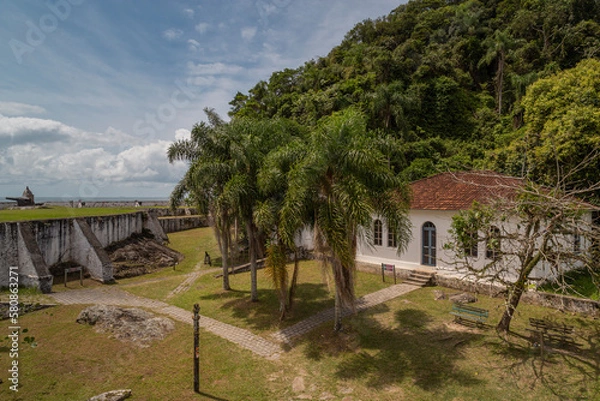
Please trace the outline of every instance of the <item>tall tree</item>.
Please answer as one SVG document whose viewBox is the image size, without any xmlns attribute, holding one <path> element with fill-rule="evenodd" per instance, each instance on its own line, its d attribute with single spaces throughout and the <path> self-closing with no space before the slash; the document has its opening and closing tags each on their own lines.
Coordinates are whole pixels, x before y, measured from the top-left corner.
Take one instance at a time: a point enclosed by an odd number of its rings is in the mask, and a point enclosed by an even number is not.
<svg viewBox="0 0 600 401">
<path fill-rule="evenodd" d="M 311 134 L 305 146 L 305 155 L 291 169 L 287 177 L 289 185 L 281 211 L 281 231 L 284 242 L 292 245 L 298 230 L 306 225 L 311 225 L 315 235 L 315 248 L 322 261 L 331 268 L 335 285 L 335 331 L 341 330 L 342 308 L 354 308 L 355 293 L 354 288 L 355 259 L 358 236 L 369 231 L 374 213 L 387 218 L 391 226 L 397 228 L 400 249 L 405 246 L 408 238 L 408 224 L 406 218 L 406 206 L 405 187 L 397 178 L 388 166 L 387 160 L 366 130 L 366 119 L 361 113 L 353 109 L 347 109 L 322 120 Z"/>
<path fill-rule="evenodd" d="M 175 207 L 180 204 L 188 197 L 203 212 L 210 216 L 222 257 L 223 277 L 223 290 L 229 290 L 229 258 L 231 242 L 231 229 L 234 215 L 233 207 L 228 196 L 224 196 L 225 187 L 231 175 L 230 152 L 231 141 L 225 129 L 226 124 L 213 109 L 205 108 L 205 112 L 209 122 L 196 124 L 192 130 L 190 139 L 176 141 L 169 147 L 167 155 L 170 162 L 181 160 L 188 162 L 189 166 L 188 170 L 173 191 L 170 198 L 171 206 Z"/>
<path fill-rule="evenodd" d="M 495 75 L 494 82 L 497 104 L 497 113 L 502 115 L 503 109 L 504 80 L 508 53 L 514 43 L 514 40 L 508 31 L 504 31 L 496 30 L 493 35 L 486 38 L 483 43 L 487 50 L 485 54 L 478 64 L 481 65 L 489 65 L 495 63 Z"/>
<path fill-rule="evenodd" d="M 224 188 L 223 195 L 233 207 L 236 214 L 245 225 L 249 251 L 251 278 L 251 301 L 258 301 L 257 280 L 257 258 L 264 255 L 264 234 L 255 220 L 255 213 L 257 208 L 265 199 L 258 185 L 258 174 L 266 156 L 282 144 L 288 142 L 298 129 L 297 124 L 281 119 L 266 119 L 234 118 L 227 126 L 226 130 L 231 142 L 229 158 L 231 174 L 228 178 Z"/>
<path fill-rule="evenodd" d="M 455 266 L 479 280 L 500 284 L 506 288 L 505 299 L 505 308 L 497 327 L 498 332 L 506 334 L 510 333 L 510 324 L 535 269 L 545 269 L 548 278 L 558 277 L 565 272 L 576 268 L 593 269 L 595 265 L 593 247 L 600 239 L 599 229 L 592 218 L 593 206 L 577 200 L 578 191 L 565 191 L 563 183 L 557 183 L 555 187 L 541 187 L 525 179 L 519 184 L 506 184 L 501 187 L 506 196 L 496 199 L 485 205 L 477 204 L 453 217 L 450 241 L 444 246 L 456 255 Z M 468 251 L 478 246 L 482 243 L 486 250 L 484 255 L 474 259 Z"/>
</svg>

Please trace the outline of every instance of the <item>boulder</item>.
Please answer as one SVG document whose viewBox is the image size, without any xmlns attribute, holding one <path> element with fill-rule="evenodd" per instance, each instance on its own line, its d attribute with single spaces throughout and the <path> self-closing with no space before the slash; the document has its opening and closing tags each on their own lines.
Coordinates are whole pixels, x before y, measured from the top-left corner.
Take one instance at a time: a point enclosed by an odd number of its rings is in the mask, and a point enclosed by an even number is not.
<svg viewBox="0 0 600 401">
<path fill-rule="evenodd" d="M 467 293 L 459 293 L 451 295 L 450 295 L 448 299 L 453 302 L 458 303 L 473 303 L 477 301 L 477 299 L 474 295 Z"/>
<path fill-rule="evenodd" d="M 83 324 L 87 324 L 95 326 L 97 331 L 111 334 L 116 339 L 126 342 L 130 342 L 140 347 L 148 347 L 151 342 L 164 339 L 168 333 L 175 329 L 172 320 L 162 317 L 157 317 L 151 313 L 138 308 L 125 308 L 106 305 L 96 305 L 88 307 L 81 311 L 77 319 L 77 323 Z"/>
</svg>

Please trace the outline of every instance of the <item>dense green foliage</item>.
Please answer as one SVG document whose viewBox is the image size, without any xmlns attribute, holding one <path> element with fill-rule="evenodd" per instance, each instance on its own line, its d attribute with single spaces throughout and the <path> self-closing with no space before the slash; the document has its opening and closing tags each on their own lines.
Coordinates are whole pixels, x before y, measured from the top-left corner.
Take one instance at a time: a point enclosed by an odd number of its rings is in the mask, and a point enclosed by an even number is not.
<svg viewBox="0 0 600 401">
<path fill-rule="evenodd" d="M 299 68 L 275 72 L 267 82 L 261 81 L 246 94 L 238 93 L 231 103 L 231 116 L 247 116 L 261 118 L 284 117 L 311 126 L 323 117 L 350 106 L 357 107 L 367 116 L 368 128 L 401 140 L 404 144 L 402 153 L 394 160 L 396 168 L 408 179 L 418 179 L 441 170 L 486 167 L 509 173 L 518 168 L 515 161 L 506 164 L 506 150 L 514 141 L 523 139 L 528 116 L 535 126 L 546 116 L 533 106 L 527 115 L 523 98 L 529 85 L 540 79 L 574 67 L 582 60 L 600 56 L 600 2 L 596 0 L 411 0 L 380 19 L 363 21 L 348 32 L 344 40 L 325 57 L 309 61 Z M 574 130 L 582 127 L 573 121 Z"/>
</svg>

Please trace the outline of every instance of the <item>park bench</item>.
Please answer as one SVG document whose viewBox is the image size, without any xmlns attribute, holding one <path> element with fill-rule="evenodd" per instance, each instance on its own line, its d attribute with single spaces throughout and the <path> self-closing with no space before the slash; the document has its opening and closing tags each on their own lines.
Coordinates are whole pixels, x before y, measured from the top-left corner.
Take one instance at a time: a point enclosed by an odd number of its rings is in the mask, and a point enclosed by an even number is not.
<svg viewBox="0 0 600 401">
<path fill-rule="evenodd" d="M 64 273 L 64 286 L 67 287 L 67 277 L 69 273 L 79 273 L 79 277 L 80 285 L 83 286 L 83 268 L 80 266 L 75 266 L 77 267 L 65 268 Z"/>
<path fill-rule="evenodd" d="M 574 326 L 564 324 L 558 324 L 542 319 L 530 318 L 529 321 L 531 328 L 526 329 L 532 333 L 532 343 L 538 343 L 541 347 L 545 344 L 556 344 L 560 346 L 569 346 L 578 347 L 579 345 L 573 340 Z"/>
<path fill-rule="evenodd" d="M 455 321 L 458 323 L 473 323 L 477 325 L 483 325 L 487 319 L 489 314 L 488 310 L 464 304 L 460 303 L 454 303 L 452 307 L 452 311 L 449 313 L 455 316 Z"/>
</svg>

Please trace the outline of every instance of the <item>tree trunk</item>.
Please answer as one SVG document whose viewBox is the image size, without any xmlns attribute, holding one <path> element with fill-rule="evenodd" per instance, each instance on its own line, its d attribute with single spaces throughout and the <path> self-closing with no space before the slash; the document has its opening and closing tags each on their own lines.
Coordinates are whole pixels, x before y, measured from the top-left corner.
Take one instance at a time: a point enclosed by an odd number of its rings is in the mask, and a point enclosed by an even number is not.
<svg viewBox="0 0 600 401">
<path fill-rule="evenodd" d="M 514 313 L 520 301 L 520 299 L 525 289 L 525 280 L 519 279 L 514 285 L 507 298 L 506 306 L 503 314 L 496 328 L 497 331 L 501 333 L 508 334 L 510 331 L 510 324 L 514 315 Z"/>
<path fill-rule="evenodd" d="M 255 239 L 255 228 L 252 222 L 250 221 L 246 223 L 248 239 L 250 259 L 251 291 L 251 302 L 258 302 L 257 281 L 257 245 Z"/>
<path fill-rule="evenodd" d="M 222 247 L 221 251 L 222 255 L 223 282 L 223 290 L 229 291 L 231 288 L 229 282 L 229 257 L 228 259 L 229 251 L 229 244 L 230 234 L 226 223 L 221 228 L 221 232 L 222 240 L 221 238 Z M 226 215 L 223 215 L 223 221 L 226 221 Z"/>
<path fill-rule="evenodd" d="M 504 71 L 505 57 L 504 52 L 501 52 L 498 62 L 497 81 L 497 92 L 498 100 L 497 98 L 498 106 L 498 114 L 502 116 L 503 96 L 503 79 Z"/>
<path fill-rule="evenodd" d="M 334 331 L 337 332 L 341 331 L 342 327 L 342 308 L 340 296 L 338 288 L 336 284 L 335 295 L 334 317 Z"/>
<path fill-rule="evenodd" d="M 297 285 L 297 281 L 299 272 L 299 262 L 297 249 L 294 249 L 294 265 L 292 277 L 290 284 L 290 288 L 288 294 L 287 311 L 289 312 L 293 309 L 294 298 Z"/>
</svg>

